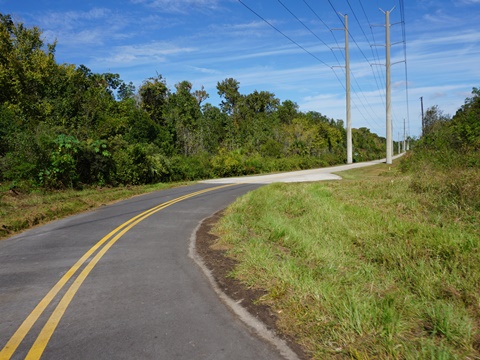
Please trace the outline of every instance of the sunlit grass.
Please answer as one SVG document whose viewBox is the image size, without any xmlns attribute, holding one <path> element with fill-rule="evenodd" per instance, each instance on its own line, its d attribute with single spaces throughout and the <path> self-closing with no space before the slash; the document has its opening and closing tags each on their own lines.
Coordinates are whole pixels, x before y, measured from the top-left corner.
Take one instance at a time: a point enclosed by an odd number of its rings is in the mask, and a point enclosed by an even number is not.
<svg viewBox="0 0 480 360">
<path fill-rule="evenodd" d="M 475 358 L 479 356 L 480 288 L 479 224 L 463 220 L 458 210 L 433 212 L 424 195 L 412 191 L 410 177 L 399 175 L 394 166 L 381 165 L 348 172 L 348 181 L 302 184 L 273 184 L 259 189 L 241 198 L 230 208 L 216 231 L 220 236 L 221 245 L 230 247 L 229 254 L 240 262 L 233 274 L 249 286 L 265 288 L 269 293 L 258 301 L 271 305 L 278 314 L 280 327 L 307 347 L 315 358 L 400 359 L 434 359 Z"/>
</svg>

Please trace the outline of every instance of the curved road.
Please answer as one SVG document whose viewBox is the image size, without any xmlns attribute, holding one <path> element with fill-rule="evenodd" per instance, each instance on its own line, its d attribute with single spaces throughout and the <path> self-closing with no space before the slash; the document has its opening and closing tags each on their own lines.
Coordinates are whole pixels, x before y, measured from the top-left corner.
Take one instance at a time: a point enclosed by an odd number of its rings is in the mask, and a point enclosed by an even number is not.
<svg viewBox="0 0 480 360">
<path fill-rule="evenodd" d="M 289 350 L 259 339 L 252 329 L 237 319 L 238 315 L 227 308 L 212 290 L 208 279 L 188 254 L 192 234 L 201 220 L 224 208 L 239 196 L 273 180 L 268 178 L 243 178 L 243 183 L 221 185 L 204 183 L 151 193 L 48 224 L 25 232 L 0 243 L 0 359 L 244 359 L 271 359 L 294 358 Z M 294 180 L 287 173 L 282 180 L 279 175 L 272 175 L 276 181 L 308 181 L 332 178 L 328 171 L 340 171 L 339 166 L 328 170 L 318 169 L 315 177 L 311 171 L 296 173 L 301 179 Z M 235 179 L 213 181 L 219 183 L 239 181 Z"/>
</svg>

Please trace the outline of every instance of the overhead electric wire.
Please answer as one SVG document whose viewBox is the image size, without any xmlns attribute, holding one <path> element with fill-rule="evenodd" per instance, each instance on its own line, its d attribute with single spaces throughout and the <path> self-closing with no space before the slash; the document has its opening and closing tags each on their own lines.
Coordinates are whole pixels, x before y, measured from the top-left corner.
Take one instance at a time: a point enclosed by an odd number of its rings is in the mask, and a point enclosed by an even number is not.
<svg viewBox="0 0 480 360">
<path fill-rule="evenodd" d="M 303 25 L 304 28 L 306 29 L 316 38 L 323 44 L 332 51 L 333 54 L 338 64 L 339 62 L 339 61 L 335 54 L 329 45 L 324 42 L 326 41 L 323 40 L 310 29 L 307 25 L 290 10 L 281 0 L 277 0 L 298 22 Z"/>
<path fill-rule="evenodd" d="M 406 36 L 406 31 L 405 26 L 406 28 L 405 17 L 405 11 L 404 2 L 403 0 L 399 0 L 399 4 L 401 17 L 402 31 L 402 37 L 404 50 L 405 66 L 405 78 L 406 96 L 407 116 L 408 132 L 410 135 L 410 129 L 409 108 L 409 96 L 408 75 L 407 55 Z"/>
<path fill-rule="evenodd" d="M 376 78 L 376 75 L 371 65 L 372 65 L 370 61 L 362 50 L 350 31 L 350 29 L 348 32 L 350 37 L 364 58 L 370 66 L 376 82 L 377 87 L 379 90 L 381 89 Z M 330 0 L 328 0 L 328 2 L 333 10 L 336 14 L 343 26 L 345 27 L 345 26 L 344 22 L 339 13 Z M 354 13 L 354 17 L 358 19 L 355 14 Z M 351 7 L 352 12 L 354 12 L 352 8 Z M 362 26 L 359 23 L 360 27 Z"/>
<path fill-rule="evenodd" d="M 354 17 L 362 32 L 365 38 L 369 44 L 370 46 L 370 42 L 365 32 L 364 31 L 362 26 L 360 22 L 359 21 L 358 17 L 357 17 L 355 12 L 352 7 L 349 0 L 347 0 L 347 3 L 349 7 L 352 12 Z"/>
<path fill-rule="evenodd" d="M 361 105 L 372 119 L 379 116 L 374 113 L 376 112 L 371 106 L 364 94 L 364 93 L 353 72 L 351 71 L 352 78 L 353 78 L 359 89 L 359 91 L 353 91 L 354 94 L 358 99 L 360 101 Z M 327 28 L 330 32 L 331 30 L 328 26 L 319 16 L 309 4 L 304 0 L 303 1 L 307 6 L 315 15 Z M 375 115 L 376 116 L 372 116 L 372 115 L 363 102 L 357 92 L 361 93 L 366 102 L 372 111 Z M 366 118 L 360 110 L 360 108 L 356 105 L 357 110 L 358 110 L 366 122 L 371 125 L 371 124 Z M 286 10 L 293 14 L 280 0 L 276 0 L 283 5 Z M 333 36 L 339 48 L 340 46 L 338 42 L 334 36 Z M 345 27 L 341 18 L 339 17 L 344 27 Z M 330 4 L 335 11 L 336 11 L 331 3 Z M 339 66 L 343 68 L 345 66 Z M 337 61 L 339 60 L 335 57 Z M 378 126 L 378 122 L 376 125 Z M 377 86 L 378 88 L 378 81 Z M 368 63 L 368 58 L 367 61 Z"/>
<path fill-rule="evenodd" d="M 351 11 L 366 40 L 371 48 L 371 44 L 354 10 L 351 5 L 349 0 L 346 1 Z M 352 70 L 351 74 L 360 91 L 359 91 L 362 95 L 368 105 L 376 117 L 378 117 L 375 111 L 370 104 L 370 103 L 366 98 L 364 93 Z M 360 47 L 353 37 L 349 29 L 349 35 L 362 53 L 368 64 L 371 65 L 370 61 L 362 51 Z M 378 89 L 380 90 L 381 88 L 379 84 L 375 72 L 372 68 L 372 72 Z M 329 1 L 332 8 L 336 11 L 332 3 Z M 367 112 L 369 112 L 363 104 L 362 101 L 362 105 Z M 372 54 L 375 59 L 375 57 L 372 49 Z M 341 21 L 341 17 L 340 18 Z"/>
<path fill-rule="evenodd" d="M 306 0 L 303 0 L 304 3 L 317 18 L 331 33 L 339 49 L 341 48 L 337 40 L 329 26 L 325 23 L 314 9 L 308 4 Z M 366 122 L 371 125 L 370 123 L 365 117 L 354 100 L 351 101 L 354 103 L 354 107 L 358 110 L 361 115 Z M 365 97 L 355 76 L 353 72 L 351 72 L 352 77 L 357 85 L 360 89 L 360 91 L 364 97 Z M 360 101 L 365 110 L 368 112 L 368 111 L 363 103 L 359 98 Z M 345 75 L 345 66 L 340 66 L 342 69 Z M 354 91 L 354 95 L 358 97 L 358 95 L 356 91 Z M 378 86 L 378 81 L 377 83 L 377 88 Z M 373 109 L 371 111 L 375 112 Z M 376 125 L 378 126 L 378 122 Z M 368 99 L 367 102 L 368 104 Z"/>
<path fill-rule="evenodd" d="M 326 24 L 312 7 L 308 4 L 306 0 L 302 0 L 305 4 L 317 18 L 330 32 L 337 45 L 338 48 L 340 48 L 340 46 L 331 28 Z M 331 47 L 332 51 L 334 50 Z M 345 61 L 345 56 L 344 59 Z"/>
<path fill-rule="evenodd" d="M 363 51 L 358 44 L 353 36 L 349 30 L 349 35 L 357 47 L 360 52 L 368 63 L 370 64 L 370 62 L 366 56 Z M 335 8 L 331 2 L 332 1 L 328 0 L 329 3 L 332 8 L 336 14 L 343 26 L 345 27 L 345 25 L 342 18 L 341 18 L 340 14 Z"/>
<path fill-rule="evenodd" d="M 302 50 L 319 62 L 331 69 L 344 90 L 346 90 L 344 83 L 339 77 L 333 67 L 328 64 L 298 42 L 291 38 L 265 18 L 241 0 L 238 0 L 243 6 L 281 35 Z M 378 117 L 375 111 L 372 107 L 353 72 L 350 72 L 359 91 L 354 91 L 354 96 L 367 114 L 375 123 L 377 129 L 382 129 L 383 127 L 378 125 L 378 121 L 374 120 Z M 325 46 L 332 51 L 337 63 L 340 63 L 332 48 L 311 29 L 280 0 L 277 0 L 297 21 L 319 41 Z M 381 92 L 383 88 L 379 85 L 376 73 L 373 69 L 373 65 L 367 57 L 349 30 L 348 34 L 372 70 L 378 90 Z M 306 0 L 303 0 L 304 3 L 317 18 L 330 32 L 339 48 L 341 48 L 331 28 L 325 23 L 314 9 L 310 6 Z M 358 18 L 349 0 L 347 0 L 348 5 L 354 16 L 367 42 L 371 48 L 373 47 Z M 401 0 L 400 6 L 403 26 L 402 31 L 404 42 L 405 63 L 406 63 L 406 54 L 403 1 Z M 352 99 L 352 104 L 367 124 L 372 125 L 360 108 L 356 101 Z M 360 0 L 359 1 L 363 12 L 371 31 L 373 42 L 375 38 L 370 21 Z M 340 15 L 330 0 L 328 2 L 345 29 L 345 25 Z M 408 111 L 408 88 L 407 65 L 405 65 L 405 70 L 407 89 L 407 113 Z M 375 55 L 372 48 L 372 55 L 374 60 L 379 60 L 378 50 Z M 374 116 L 370 113 L 365 104 L 367 104 L 373 112 Z M 345 66 L 341 66 L 345 75 Z M 365 100 L 365 102 L 361 99 L 360 94 Z M 385 106 L 385 100 L 381 97 L 384 104 Z"/>
<path fill-rule="evenodd" d="M 372 25 L 363 6 L 362 1 L 363 0 L 358 0 L 361 7 L 363 13 L 369 25 L 370 31 L 372 35 L 373 44 L 377 43 L 376 42 L 375 36 L 372 27 Z M 378 51 L 376 47 L 371 45 L 372 49 L 372 54 L 373 52 L 373 48 L 375 48 L 375 52 L 373 53 L 376 54 L 376 60 L 380 61 L 380 55 L 379 57 Z M 375 55 L 374 56 L 375 59 Z"/>
<path fill-rule="evenodd" d="M 352 7 L 349 0 L 347 0 L 347 2 L 358 24 L 370 47 L 372 54 L 373 57 L 375 61 L 380 61 L 380 57 L 378 53 L 378 51 L 375 46 L 372 45 L 362 27 L 358 18 L 355 13 L 355 12 Z M 375 37 L 369 20 L 364 8 L 361 0 L 359 0 L 359 2 L 370 29 L 372 36 L 373 43 L 375 43 Z M 377 79 L 377 75 L 372 66 L 372 70 L 377 87 L 380 91 L 381 93 L 383 88 L 379 85 L 379 80 Z M 378 75 L 378 76 L 382 81 L 383 79 L 381 73 L 377 71 Z M 373 49 L 373 48 L 375 47 L 375 53 Z M 385 95 L 385 93 L 383 90 L 383 95 Z M 382 100 L 384 104 L 384 100 L 382 99 Z"/>
<path fill-rule="evenodd" d="M 290 15 L 291 15 L 305 28 L 313 35 L 333 52 L 333 50 L 321 39 L 301 20 L 280 0 L 277 0 Z M 359 99 L 360 103 L 363 108 L 371 118 L 374 118 L 368 110 L 358 94 L 358 93 L 354 92 L 354 95 Z M 370 125 L 372 124 L 368 121 L 368 120 L 363 114 L 358 106 L 355 104 L 356 107 L 366 122 Z M 364 95 L 358 82 L 352 73 L 352 76 L 356 82 L 358 87 L 360 88 L 360 92 L 363 96 Z M 340 63 L 334 52 L 334 56 L 337 61 L 340 65 Z M 366 100 L 368 105 L 368 101 L 365 97 L 365 101 Z M 374 113 L 375 112 L 371 107 L 370 105 L 370 107 Z M 340 66 L 341 67 L 343 68 L 343 66 Z"/>
<path fill-rule="evenodd" d="M 260 15 L 247 5 L 241 0 L 236 0 L 239 2 L 246 8 L 266 23 L 271 27 L 278 32 L 287 39 L 301 49 L 310 55 L 318 61 L 324 65 L 330 68 L 332 67 L 326 63 L 322 60 L 292 39 L 287 35 L 285 34 L 280 30 Z"/>
</svg>

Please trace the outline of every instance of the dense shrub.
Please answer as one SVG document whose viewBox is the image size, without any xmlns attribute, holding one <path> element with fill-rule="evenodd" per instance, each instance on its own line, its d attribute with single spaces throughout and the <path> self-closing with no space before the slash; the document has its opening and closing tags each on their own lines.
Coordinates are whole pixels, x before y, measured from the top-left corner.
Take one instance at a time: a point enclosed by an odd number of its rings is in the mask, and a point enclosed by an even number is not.
<svg viewBox="0 0 480 360">
<path fill-rule="evenodd" d="M 442 116 L 431 117 L 428 129 L 423 137 L 416 144 L 413 152 L 404 158 L 400 164 L 400 171 L 412 174 L 411 189 L 416 192 L 423 194 L 427 197 L 436 199 L 436 202 L 429 202 L 430 206 L 434 206 L 441 211 L 471 211 L 474 217 L 480 210 L 480 148 L 480 91 L 474 87 L 472 98 L 468 98 L 465 103 L 451 120 Z M 435 113 L 441 114 L 435 106 Z"/>
<path fill-rule="evenodd" d="M 166 180 L 171 181 L 188 181 L 211 178 L 213 176 L 211 167 L 209 159 L 206 155 L 190 156 L 191 157 L 177 155 L 172 157 L 168 160 L 169 166 L 169 175 Z"/>
</svg>

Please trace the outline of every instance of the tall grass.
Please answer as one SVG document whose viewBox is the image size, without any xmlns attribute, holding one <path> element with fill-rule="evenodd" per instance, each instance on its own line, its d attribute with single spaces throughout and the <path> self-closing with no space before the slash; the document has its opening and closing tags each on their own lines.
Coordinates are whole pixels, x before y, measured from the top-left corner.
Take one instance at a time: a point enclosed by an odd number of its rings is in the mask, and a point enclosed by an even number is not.
<svg viewBox="0 0 480 360">
<path fill-rule="evenodd" d="M 291 184 L 275 184 L 261 188 L 240 199 L 230 208 L 216 230 L 223 245 L 230 247 L 229 254 L 239 262 L 234 274 L 247 285 L 266 289 L 268 294 L 257 301 L 271 305 L 278 314 L 278 326 L 293 336 L 310 351 L 313 358 L 400 359 L 437 359 L 476 358 L 480 356 L 480 270 L 478 213 L 472 213 L 472 206 L 462 207 L 456 204 L 437 206 L 438 193 L 417 191 L 414 176 L 398 174 L 397 169 L 381 165 L 382 176 L 370 177 L 368 181 L 356 180 L 329 183 Z"/>
</svg>

